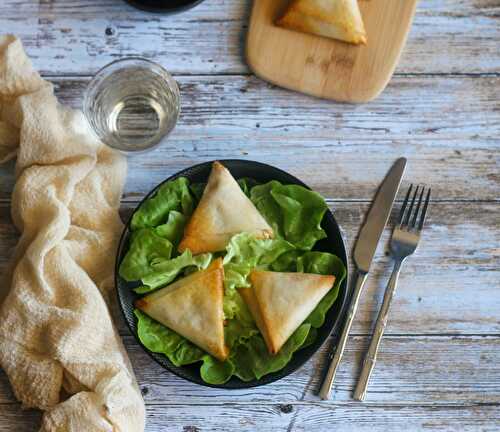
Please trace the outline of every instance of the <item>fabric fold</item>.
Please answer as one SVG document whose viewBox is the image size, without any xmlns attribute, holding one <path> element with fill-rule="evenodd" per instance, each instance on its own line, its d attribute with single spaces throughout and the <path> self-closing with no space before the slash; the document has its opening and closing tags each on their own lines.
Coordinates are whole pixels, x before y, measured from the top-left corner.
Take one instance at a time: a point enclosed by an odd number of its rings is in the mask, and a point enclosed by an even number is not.
<svg viewBox="0 0 500 432">
<path fill-rule="evenodd" d="M 68 109 L 58 103 L 51 84 L 44 81 L 33 68 L 18 39 L 9 35 L 0 37 L 0 163 L 16 156 L 16 182 L 12 196 L 12 218 L 21 235 L 8 275 L 10 290 L 0 309 L 0 364 L 7 374 L 16 396 L 25 407 L 44 410 L 41 431 L 143 431 L 145 419 L 144 404 L 127 356 L 110 314 L 115 253 L 122 226 L 118 211 L 126 173 L 126 161 L 123 156 L 100 143 L 89 131 L 81 112 Z"/>
</svg>

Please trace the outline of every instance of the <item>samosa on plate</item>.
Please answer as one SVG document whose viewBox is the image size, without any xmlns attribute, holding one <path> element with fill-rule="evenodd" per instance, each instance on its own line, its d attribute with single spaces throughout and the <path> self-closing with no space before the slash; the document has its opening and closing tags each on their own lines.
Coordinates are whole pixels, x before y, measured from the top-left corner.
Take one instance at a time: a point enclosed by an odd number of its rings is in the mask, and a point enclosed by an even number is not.
<svg viewBox="0 0 500 432">
<path fill-rule="evenodd" d="M 223 297 L 224 293 L 224 271 L 221 258 L 212 263 L 207 269 L 194 273 L 170 285 L 136 301 L 135 306 L 152 318 L 189 340 L 218 359 L 224 361 L 228 356 L 228 350 L 225 344 L 224 331 Z"/>
<path fill-rule="evenodd" d="M 204 193 L 184 232 L 184 236 L 179 246 L 179 251 L 190 249 L 193 254 L 223 251 L 233 236 L 242 232 L 248 232 L 254 234 L 256 238 L 272 238 L 274 233 L 272 229 L 250 200 L 244 193 L 229 171 L 220 162 L 214 162 Z"/>
<path fill-rule="evenodd" d="M 293 333 L 304 321 L 334 285 L 335 276 L 304 273 L 289 273 L 253 270 L 250 275 L 251 287 L 238 289 L 240 293 L 250 310 L 271 354 L 276 354 L 286 342 Z"/>
</svg>

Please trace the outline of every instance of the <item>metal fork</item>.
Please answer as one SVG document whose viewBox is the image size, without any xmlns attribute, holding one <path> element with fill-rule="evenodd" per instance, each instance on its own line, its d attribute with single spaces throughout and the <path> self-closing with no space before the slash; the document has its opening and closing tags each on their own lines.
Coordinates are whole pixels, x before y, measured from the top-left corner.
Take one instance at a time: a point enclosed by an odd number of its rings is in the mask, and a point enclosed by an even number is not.
<svg viewBox="0 0 500 432">
<path fill-rule="evenodd" d="M 395 261 L 393 271 L 384 295 L 383 303 L 377 319 L 371 342 L 363 363 L 363 367 L 354 393 L 354 399 L 361 401 L 365 399 L 367 389 L 370 377 L 375 365 L 379 346 L 387 324 L 389 310 L 396 288 L 402 264 L 406 258 L 414 253 L 418 246 L 425 220 L 431 194 L 431 188 L 426 189 L 426 186 L 417 186 L 410 201 L 413 188 L 412 184 L 407 193 L 400 212 L 398 223 L 394 229 L 390 244 L 390 250 Z"/>
</svg>

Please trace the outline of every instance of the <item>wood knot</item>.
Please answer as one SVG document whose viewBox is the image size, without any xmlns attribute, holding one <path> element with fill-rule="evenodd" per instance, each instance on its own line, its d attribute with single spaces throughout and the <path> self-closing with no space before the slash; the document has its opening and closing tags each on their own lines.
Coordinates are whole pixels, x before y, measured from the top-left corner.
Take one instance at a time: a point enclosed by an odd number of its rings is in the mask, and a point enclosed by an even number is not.
<svg viewBox="0 0 500 432">
<path fill-rule="evenodd" d="M 281 412 L 285 414 L 290 414 L 293 410 L 293 406 L 290 404 L 280 404 L 278 407 Z"/>
</svg>

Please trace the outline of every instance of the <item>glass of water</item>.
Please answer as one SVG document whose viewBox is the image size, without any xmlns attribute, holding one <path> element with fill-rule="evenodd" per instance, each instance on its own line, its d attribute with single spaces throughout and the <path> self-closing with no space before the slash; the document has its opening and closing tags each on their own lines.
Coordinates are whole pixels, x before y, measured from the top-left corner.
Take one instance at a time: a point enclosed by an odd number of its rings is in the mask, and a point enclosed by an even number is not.
<svg viewBox="0 0 500 432">
<path fill-rule="evenodd" d="M 111 63 L 100 70 L 89 84 L 84 97 L 83 112 L 91 128 L 102 142 L 111 147 L 126 153 L 140 152 L 154 148 L 161 143 L 175 127 L 180 111 L 180 99 L 179 90 L 176 82 L 166 70 L 159 65 L 148 60 L 140 58 L 126 58 Z"/>
</svg>

